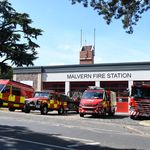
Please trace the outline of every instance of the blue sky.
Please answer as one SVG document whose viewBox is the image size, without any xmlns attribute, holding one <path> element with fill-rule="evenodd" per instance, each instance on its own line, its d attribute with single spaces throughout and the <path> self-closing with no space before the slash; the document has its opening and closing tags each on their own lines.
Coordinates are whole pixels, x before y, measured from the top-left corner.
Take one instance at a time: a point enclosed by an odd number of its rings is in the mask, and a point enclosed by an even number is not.
<svg viewBox="0 0 150 150">
<path fill-rule="evenodd" d="M 32 26 L 44 30 L 43 35 L 38 38 L 36 42 L 41 46 L 37 49 L 39 58 L 34 62 L 35 67 L 36 66 L 61 65 L 79 64 L 79 57 L 81 37 L 81 28 L 82 30 L 82 45 L 94 45 L 94 27 L 96 31 L 95 42 L 95 64 L 100 63 L 108 63 L 131 62 L 141 62 L 150 61 L 149 49 L 150 47 L 150 31 L 148 27 L 150 26 L 150 17 L 149 12 L 145 13 L 142 18 L 138 24 L 134 29 L 134 34 L 131 35 L 126 33 L 124 31 L 120 20 L 113 20 L 112 24 L 108 26 L 102 18 L 91 8 L 84 8 L 81 4 L 71 5 L 71 1 L 67 0 L 9 0 L 17 12 L 23 12 L 28 13 L 33 21 Z"/>
</svg>

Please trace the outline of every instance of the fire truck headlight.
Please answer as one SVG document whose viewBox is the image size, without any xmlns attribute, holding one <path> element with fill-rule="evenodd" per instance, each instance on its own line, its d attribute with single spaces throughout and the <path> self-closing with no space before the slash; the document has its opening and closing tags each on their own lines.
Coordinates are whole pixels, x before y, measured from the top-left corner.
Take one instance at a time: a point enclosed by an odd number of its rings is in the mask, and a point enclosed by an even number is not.
<svg viewBox="0 0 150 150">
<path fill-rule="evenodd" d="M 82 107 L 84 105 L 81 103 L 80 102 L 79 107 Z"/>
<path fill-rule="evenodd" d="M 28 104 L 30 101 L 27 99 L 25 99 L 25 104 Z"/>
<path fill-rule="evenodd" d="M 38 105 L 42 104 L 41 103 L 41 101 L 39 100 L 35 103 Z"/>
</svg>

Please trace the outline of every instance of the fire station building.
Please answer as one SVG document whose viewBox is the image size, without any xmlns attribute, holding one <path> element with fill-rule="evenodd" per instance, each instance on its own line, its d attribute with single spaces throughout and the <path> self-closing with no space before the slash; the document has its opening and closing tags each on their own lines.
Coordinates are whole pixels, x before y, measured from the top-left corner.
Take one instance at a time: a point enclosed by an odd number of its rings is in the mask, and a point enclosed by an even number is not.
<svg viewBox="0 0 150 150">
<path fill-rule="evenodd" d="M 103 88 L 109 89 L 116 92 L 117 100 L 117 112 L 128 112 L 128 95 L 132 85 L 135 83 L 144 82 L 150 82 L 150 62 L 136 62 L 118 63 L 114 63 L 94 64 L 93 59 L 94 55 L 92 46 L 83 46 L 80 52 L 80 64 L 73 65 L 47 66 L 20 67 L 13 68 L 13 79 L 22 82 L 27 83 L 33 86 L 35 90 L 55 90 L 55 91 L 67 94 L 71 91 L 78 91 L 83 92 L 89 86 L 99 86 Z"/>
</svg>

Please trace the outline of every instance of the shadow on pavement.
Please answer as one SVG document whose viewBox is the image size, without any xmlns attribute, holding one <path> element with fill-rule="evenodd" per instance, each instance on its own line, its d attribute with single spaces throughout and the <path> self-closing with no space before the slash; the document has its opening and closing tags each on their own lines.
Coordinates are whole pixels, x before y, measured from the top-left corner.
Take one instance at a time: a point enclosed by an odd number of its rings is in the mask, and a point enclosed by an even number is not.
<svg viewBox="0 0 150 150">
<path fill-rule="evenodd" d="M 150 120 L 150 117 L 141 116 L 143 117 L 140 116 L 138 117 L 133 119 L 133 120 L 142 121 L 146 120 Z"/>
<path fill-rule="evenodd" d="M 59 111 L 49 111 L 47 115 L 47 116 L 71 116 L 78 115 L 80 114 L 75 111 L 68 111 L 63 113 L 65 114 L 59 115 L 58 112 Z M 27 114 L 28 114 L 32 113 L 30 114 L 41 115 L 40 111 L 38 110 L 33 111 L 35 110 L 33 110 L 29 113 L 26 113 Z M 20 113 L 22 113 L 21 111 Z M 24 113 L 24 112 L 23 111 L 23 113 Z"/>
<path fill-rule="evenodd" d="M 53 134 L 47 133 L 48 134 L 38 133 L 34 132 L 24 127 L 14 126 L 7 126 L 1 125 L 0 128 L 0 150 L 62 150 L 60 149 L 67 150 L 120 150 L 118 149 L 108 147 L 104 147 L 100 145 L 89 145 L 80 141 L 68 139 L 65 139 L 67 140 L 57 137 L 62 135 L 57 134 Z M 134 149 L 127 149 L 130 150 L 136 150 Z"/>
<path fill-rule="evenodd" d="M 96 118 L 103 119 L 109 119 L 107 120 L 112 119 L 120 119 L 129 118 L 129 116 L 125 115 L 120 115 L 108 116 L 109 115 L 104 116 L 100 115 L 102 116 L 94 116 L 90 115 L 86 115 L 83 117 L 90 118 L 94 118 L 98 119 Z"/>
</svg>

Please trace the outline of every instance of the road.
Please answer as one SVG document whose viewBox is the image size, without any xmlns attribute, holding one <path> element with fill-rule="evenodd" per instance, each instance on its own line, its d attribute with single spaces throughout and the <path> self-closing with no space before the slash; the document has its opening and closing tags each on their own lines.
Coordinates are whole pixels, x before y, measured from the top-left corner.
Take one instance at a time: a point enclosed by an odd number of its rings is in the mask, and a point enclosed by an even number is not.
<svg viewBox="0 0 150 150">
<path fill-rule="evenodd" d="M 139 122 L 141 121 L 131 120 L 128 116 L 118 115 L 111 117 L 107 117 L 93 118 L 89 116 L 82 118 L 77 114 L 73 113 L 66 114 L 61 116 L 54 112 L 47 115 L 42 115 L 38 112 L 31 112 L 30 114 L 26 114 L 22 112 L 12 112 L 1 110 L 0 111 L 0 150 L 62 150 L 123 150 L 150 150 L 150 127 L 140 125 Z"/>
</svg>

